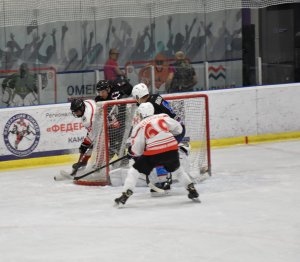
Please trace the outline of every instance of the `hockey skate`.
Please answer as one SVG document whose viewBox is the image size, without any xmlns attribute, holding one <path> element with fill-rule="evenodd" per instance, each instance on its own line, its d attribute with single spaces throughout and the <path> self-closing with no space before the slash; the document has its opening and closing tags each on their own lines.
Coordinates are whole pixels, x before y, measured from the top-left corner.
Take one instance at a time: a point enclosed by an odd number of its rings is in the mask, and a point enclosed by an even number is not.
<svg viewBox="0 0 300 262">
<path fill-rule="evenodd" d="M 117 198 L 113 201 L 115 201 L 115 206 L 117 206 L 117 207 L 121 205 L 119 204 L 125 205 L 125 204 L 127 200 L 133 193 L 129 188 L 127 191 L 122 193 L 122 195 L 118 198 Z"/>
<path fill-rule="evenodd" d="M 201 202 L 199 198 L 199 194 L 195 188 L 193 183 L 192 183 L 187 186 L 188 193 L 189 191 L 188 198 L 189 198 L 194 201 L 197 202 Z"/>
</svg>

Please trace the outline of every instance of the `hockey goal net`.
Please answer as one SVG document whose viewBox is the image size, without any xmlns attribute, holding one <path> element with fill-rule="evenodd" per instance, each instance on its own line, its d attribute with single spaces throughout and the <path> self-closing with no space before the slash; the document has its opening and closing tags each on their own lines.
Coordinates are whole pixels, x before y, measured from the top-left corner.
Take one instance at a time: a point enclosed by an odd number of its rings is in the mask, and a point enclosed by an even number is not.
<svg viewBox="0 0 300 262">
<path fill-rule="evenodd" d="M 124 99 L 122 100 L 99 102 L 97 104 L 97 115 L 94 127 L 98 134 L 95 142 L 91 159 L 87 168 L 90 170 L 102 168 L 93 174 L 75 182 L 76 184 L 85 185 L 107 185 L 111 184 L 111 173 L 117 170 L 121 171 L 122 176 L 126 176 L 130 163 L 125 159 L 109 166 L 110 162 L 122 157 L 126 154 L 128 145 L 127 143 L 131 133 L 132 127 L 136 125 L 139 121 L 136 115 L 137 103 L 132 99 Z M 162 97 L 170 103 L 174 111 L 185 125 L 186 129 L 185 142 L 189 142 L 191 150 L 189 155 L 190 167 L 190 176 L 194 178 L 196 182 L 203 174 L 210 174 L 211 169 L 209 126 L 208 98 L 205 94 L 197 93 L 187 93 L 185 94 L 173 94 L 165 95 Z"/>
</svg>

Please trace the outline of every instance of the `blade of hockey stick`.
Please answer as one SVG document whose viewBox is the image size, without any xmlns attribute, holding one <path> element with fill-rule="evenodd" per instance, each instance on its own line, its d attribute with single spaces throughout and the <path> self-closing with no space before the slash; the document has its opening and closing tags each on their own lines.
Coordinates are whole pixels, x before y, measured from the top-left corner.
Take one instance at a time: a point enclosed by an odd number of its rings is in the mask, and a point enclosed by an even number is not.
<svg viewBox="0 0 300 262">
<path fill-rule="evenodd" d="M 104 165 L 89 172 L 80 176 L 76 177 L 74 177 L 74 180 L 79 180 L 90 175 L 91 174 L 100 170 L 107 167 L 109 165 L 111 165 L 120 161 L 128 157 L 127 156 L 127 155 L 124 156 L 115 160 L 111 162 L 107 165 Z M 164 193 L 166 191 L 163 189 L 161 189 L 157 187 L 149 181 L 148 177 L 146 175 L 146 182 L 149 188 L 153 189 L 156 192 L 160 193 Z"/>
<path fill-rule="evenodd" d="M 79 167 L 75 169 L 73 168 L 72 172 L 67 175 L 65 174 L 60 174 L 60 178 L 59 176 L 54 176 L 54 180 L 57 181 L 62 181 L 67 179 L 67 177 L 69 177 L 68 179 L 70 179 L 75 176 L 77 172 Z M 93 144 L 91 144 L 86 151 L 79 159 L 77 163 L 77 164 L 82 162 L 85 157 L 86 157 L 90 150 L 92 150 Z M 61 173 L 65 171 L 61 170 Z"/>
<path fill-rule="evenodd" d="M 150 182 L 146 184 L 149 185 L 147 186 L 156 192 L 160 193 L 164 193 L 165 191 L 166 190 L 157 187 L 153 184 Z"/>
<path fill-rule="evenodd" d="M 62 181 L 69 180 L 73 179 L 74 174 L 78 171 L 74 171 L 74 169 L 71 173 L 63 170 L 60 170 L 60 174 L 56 176 L 54 176 L 54 180 L 57 181 Z"/>
<path fill-rule="evenodd" d="M 91 174 L 92 174 L 102 169 L 107 167 L 108 166 L 118 162 L 128 157 L 127 156 L 126 154 L 125 156 L 124 156 L 113 161 L 106 165 L 104 165 L 100 167 L 90 171 L 85 174 L 82 175 L 77 177 L 74 177 L 74 180 L 78 180 L 90 175 Z"/>
<path fill-rule="evenodd" d="M 156 192 L 160 193 L 164 193 L 166 191 L 163 189 L 159 188 L 150 182 L 149 177 L 146 175 L 145 174 L 146 178 L 146 182 L 149 188 L 150 188 Z"/>
</svg>

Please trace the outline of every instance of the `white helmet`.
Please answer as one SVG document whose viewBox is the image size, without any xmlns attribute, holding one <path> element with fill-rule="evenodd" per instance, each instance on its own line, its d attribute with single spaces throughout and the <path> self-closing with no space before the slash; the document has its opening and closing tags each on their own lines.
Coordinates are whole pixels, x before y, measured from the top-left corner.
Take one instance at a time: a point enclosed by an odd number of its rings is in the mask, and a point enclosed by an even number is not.
<svg viewBox="0 0 300 262">
<path fill-rule="evenodd" d="M 132 90 L 132 94 L 133 98 L 137 100 L 149 94 L 149 91 L 147 86 L 143 83 L 138 83 L 140 84 L 135 85 Z"/>
<path fill-rule="evenodd" d="M 142 103 L 138 108 L 138 112 L 141 116 L 142 118 L 146 118 L 146 117 L 154 115 L 154 109 L 153 105 L 149 102 L 145 102 L 147 103 Z"/>
</svg>

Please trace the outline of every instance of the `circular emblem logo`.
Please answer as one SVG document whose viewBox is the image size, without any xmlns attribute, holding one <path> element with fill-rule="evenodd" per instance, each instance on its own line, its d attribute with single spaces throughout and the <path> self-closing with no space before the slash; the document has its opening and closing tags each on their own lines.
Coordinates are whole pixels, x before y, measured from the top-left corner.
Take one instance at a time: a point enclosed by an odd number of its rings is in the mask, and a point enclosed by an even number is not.
<svg viewBox="0 0 300 262">
<path fill-rule="evenodd" d="M 22 157 L 29 155 L 37 146 L 39 142 L 40 138 L 40 129 L 35 119 L 31 116 L 27 114 L 21 113 L 23 114 L 18 114 L 11 117 L 7 122 L 5 126 L 3 135 L 5 144 L 8 150 L 12 153 L 17 156 Z"/>
</svg>

